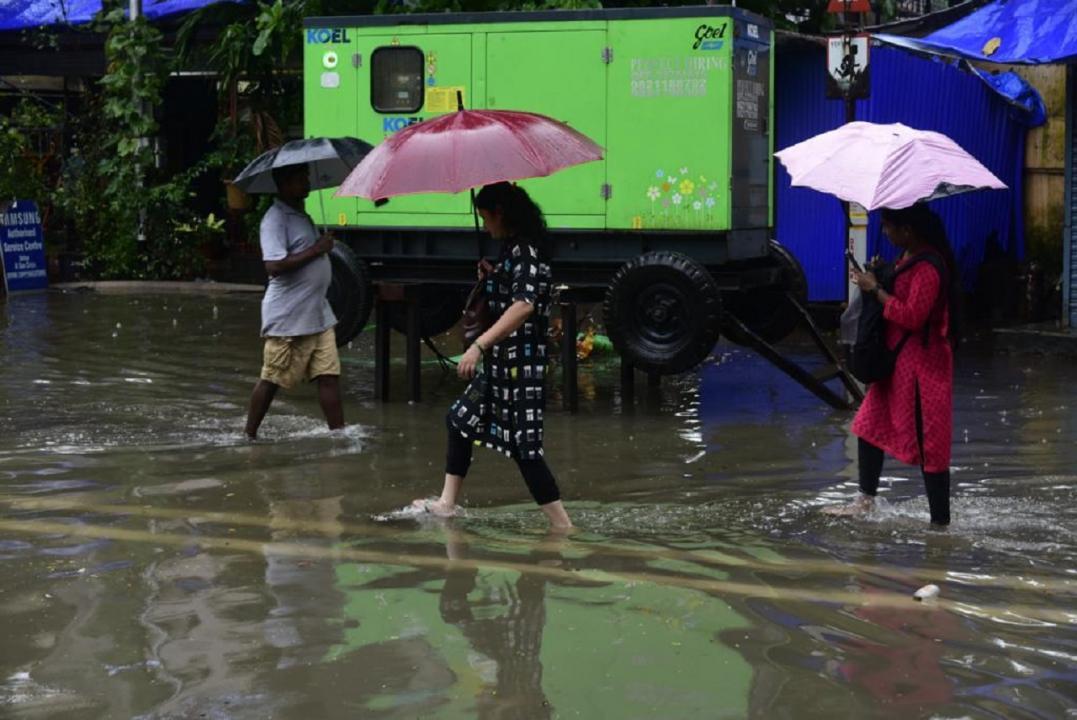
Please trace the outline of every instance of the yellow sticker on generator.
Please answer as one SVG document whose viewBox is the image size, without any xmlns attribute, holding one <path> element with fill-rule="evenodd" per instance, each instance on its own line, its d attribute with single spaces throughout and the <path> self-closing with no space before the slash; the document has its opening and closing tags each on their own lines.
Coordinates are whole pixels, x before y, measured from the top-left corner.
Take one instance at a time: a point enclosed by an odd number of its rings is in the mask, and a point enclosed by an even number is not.
<svg viewBox="0 0 1077 720">
<path fill-rule="evenodd" d="M 338 224 L 342 226 L 347 225 L 347 215 L 344 211 L 338 214 Z"/>
<path fill-rule="evenodd" d="M 465 86 L 427 86 L 425 93 L 424 112 L 433 113 L 444 113 L 456 111 L 459 107 L 458 92 L 464 101 L 464 107 L 467 108 Z"/>
</svg>

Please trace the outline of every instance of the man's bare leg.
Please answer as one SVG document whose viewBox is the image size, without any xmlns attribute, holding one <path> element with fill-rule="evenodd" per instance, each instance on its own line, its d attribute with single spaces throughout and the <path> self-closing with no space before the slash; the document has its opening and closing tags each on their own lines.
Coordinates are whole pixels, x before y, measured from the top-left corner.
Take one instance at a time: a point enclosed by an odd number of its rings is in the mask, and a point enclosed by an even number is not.
<svg viewBox="0 0 1077 720">
<path fill-rule="evenodd" d="M 266 380 L 259 380 L 254 389 L 250 401 L 246 429 L 246 434 L 251 440 L 256 439 L 258 430 L 274 398 L 279 386 Z"/>
<path fill-rule="evenodd" d="M 333 375 L 322 375 L 317 378 L 319 402 L 330 429 L 334 430 L 344 428 L 344 421 L 339 376 Z"/>
</svg>

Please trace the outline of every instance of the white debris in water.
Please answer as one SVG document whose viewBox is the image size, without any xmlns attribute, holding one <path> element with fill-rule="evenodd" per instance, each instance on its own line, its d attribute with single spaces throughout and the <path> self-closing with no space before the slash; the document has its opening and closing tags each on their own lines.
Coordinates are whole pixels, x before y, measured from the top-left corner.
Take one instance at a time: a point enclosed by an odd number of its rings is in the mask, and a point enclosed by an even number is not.
<svg viewBox="0 0 1077 720">
<path fill-rule="evenodd" d="M 215 304 L 212 309 L 212 315 L 214 319 L 218 319 L 218 308 Z"/>
<path fill-rule="evenodd" d="M 117 322 L 115 327 L 118 329 L 121 329 L 122 327 L 122 323 L 118 322 Z"/>
<path fill-rule="evenodd" d="M 922 587 L 914 593 L 914 598 L 919 601 L 933 599 L 939 596 L 940 592 L 940 588 L 934 584 L 929 584 Z"/>
</svg>

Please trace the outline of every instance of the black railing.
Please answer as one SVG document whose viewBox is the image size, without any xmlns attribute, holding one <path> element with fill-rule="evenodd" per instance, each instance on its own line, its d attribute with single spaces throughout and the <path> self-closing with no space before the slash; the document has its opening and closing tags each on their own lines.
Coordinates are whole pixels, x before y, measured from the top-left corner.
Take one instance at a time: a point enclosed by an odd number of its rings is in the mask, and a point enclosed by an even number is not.
<svg viewBox="0 0 1077 720">
<path fill-rule="evenodd" d="M 936 11 L 943 10 L 958 4 L 959 0 L 897 0 L 895 4 L 896 14 L 898 18 L 913 18 L 922 16 Z"/>
</svg>

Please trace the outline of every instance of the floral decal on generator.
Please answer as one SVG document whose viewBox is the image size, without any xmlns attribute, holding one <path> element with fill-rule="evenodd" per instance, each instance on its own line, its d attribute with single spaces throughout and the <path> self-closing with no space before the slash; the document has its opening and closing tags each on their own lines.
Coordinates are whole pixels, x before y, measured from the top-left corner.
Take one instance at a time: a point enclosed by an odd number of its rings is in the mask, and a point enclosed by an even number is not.
<svg viewBox="0 0 1077 720">
<path fill-rule="evenodd" d="M 634 217 L 633 228 L 638 229 L 648 228 L 663 229 L 705 229 L 718 227 L 721 220 L 718 216 L 718 183 L 705 175 L 691 172 L 686 166 L 667 173 L 664 169 L 657 169 L 652 182 L 646 189 L 645 195 L 651 210 Z"/>
</svg>

